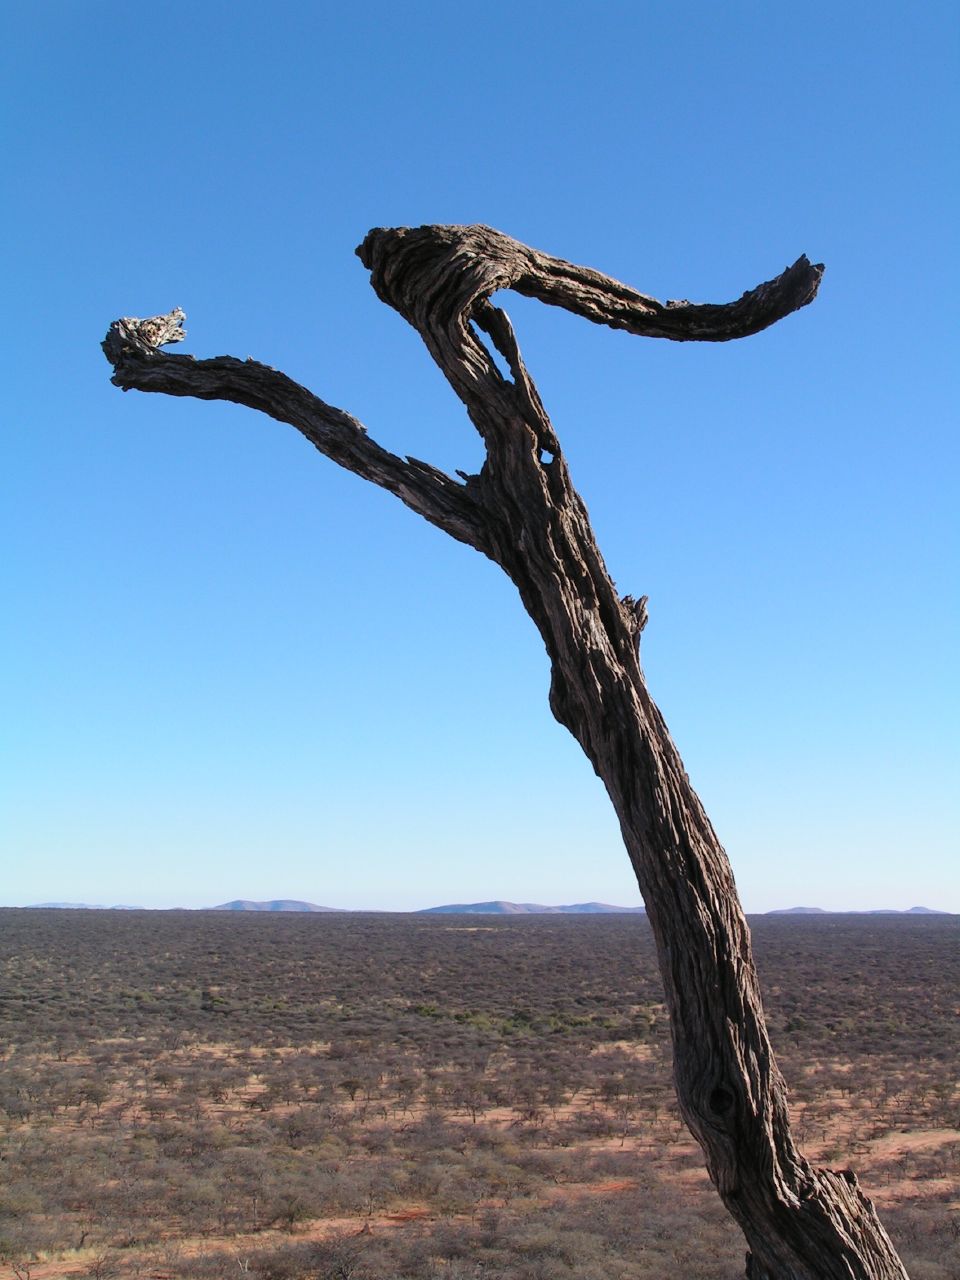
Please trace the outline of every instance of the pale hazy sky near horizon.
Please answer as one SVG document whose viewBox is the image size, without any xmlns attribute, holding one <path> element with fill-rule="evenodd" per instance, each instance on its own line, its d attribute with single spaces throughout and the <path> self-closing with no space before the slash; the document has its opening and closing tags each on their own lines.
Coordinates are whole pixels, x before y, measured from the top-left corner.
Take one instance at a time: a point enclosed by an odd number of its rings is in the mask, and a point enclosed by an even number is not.
<svg viewBox="0 0 960 1280">
<path fill-rule="evenodd" d="M 189 353 L 254 355 L 359 417 L 381 444 L 447 468 L 476 469 L 480 442 L 414 332 L 377 300 L 352 250 L 371 226 L 485 222 L 543 250 L 595 267 L 659 297 L 727 302 L 805 253 L 828 267 L 818 301 L 759 336 L 734 344 L 676 344 L 626 337 L 510 294 L 504 299 L 621 591 L 651 597 L 643 660 L 649 683 L 733 864 L 745 908 L 960 908 L 957 865 L 956 154 L 958 17 L 953 3 L 569 3 L 407 4 L 209 3 L 151 9 L 91 2 L 5 6 L 3 235 L 7 328 L 3 424 L 3 906 L 56 900 L 198 907 L 235 898 L 301 898 L 339 908 L 403 909 L 474 900 L 638 902 L 609 802 L 576 745 L 549 715 L 544 647 L 497 567 L 315 453 L 293 430 L 234 406 L 118 392 L 98 345 L 113 318 L 186 308 Z"/>
</svg>

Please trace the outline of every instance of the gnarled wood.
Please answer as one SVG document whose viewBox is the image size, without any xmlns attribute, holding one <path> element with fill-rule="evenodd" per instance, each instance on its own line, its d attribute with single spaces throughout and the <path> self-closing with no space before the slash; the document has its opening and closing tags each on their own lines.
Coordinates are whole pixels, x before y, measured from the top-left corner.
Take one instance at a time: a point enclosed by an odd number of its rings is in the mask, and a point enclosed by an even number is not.
<svg viewBox="0 0 960 1280">
<path fill-rule="evenodd" d="M 484 226 L 373 230 L 357 250 L 379 295 L 415 326 L 485 442 L 486 460 L 479 474 L 458 482 L 424 463 L 395 457 L 373 443 L 358 422 L 272 369 L 226 357 L 200 361 L 158 352 L 153 335 L 178 335 L 182 312 L 148 322 L 117 321 L 103 344 L 120 387 L 237 401 L 292 424 L 333 460 L 390 490 L 427 519 L 497 561 L 510 576 L 543 637 L 551 662 L 550 708 L 581 745 L 612 799 L 656 939 L 671 1020 L 676 1088 L 683 1115 L 704 1151 L 710 1176 L 749 1243 L 747 1274 L 755 1280 L 905 1280 L 906 1273 L 854 1174 L 813 1168 L 797 1149 L 790 1134 L 785 1089 L 766 1032 L 749 935 L 727 858 L 699 802 L 641 672 L 638 641 L 646 619 L 646 598 L 619 597 L 595 541 L 585 507 L 571 482 L 562 450 L 523 361 L 509 319 L 488 299 L 507 287 L 612 327 L 668 339 L 722 341 L 755 333 L 813 299 L 823 270 L 802 258 L 779 276 L 726 305 L 661 304 L 597 272 L 548 257 Z M 479 335 L 485 334 L 511 370 L 507 379 Z"/>
</svg>

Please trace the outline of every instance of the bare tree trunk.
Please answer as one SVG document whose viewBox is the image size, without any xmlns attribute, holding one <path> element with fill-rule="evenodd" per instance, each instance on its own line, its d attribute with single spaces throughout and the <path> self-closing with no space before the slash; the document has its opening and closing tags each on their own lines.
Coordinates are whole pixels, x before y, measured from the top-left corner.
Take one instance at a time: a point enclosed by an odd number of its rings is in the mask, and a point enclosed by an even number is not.
<svg viewBox="0 0 960 1280">
<path fill-rule="evenodd" d="M 103 346 L 120 387 L 244 403 L 294 426 L 332 459 L 393 492 L 432 523 L 496 561 L 512 579 L 543 638 L 551 661 L 550 709 L 578 740 L 611 797 L 654 931 L 671 1019 L 676 1089 L 684 1117 L 704 1151 L 710 1178 L 748 1241 L 747 1274 L 753 1280 L 905 1280 L 907 1274 L 854 1174 L 813 1168 L 792 1143 L 784 1087 L 767 1035 L 749 936 L 728 860 L 708 820 L 641 673 L 638 642 L 646 619 L 646 598 L 620 597 L 603 563 L 585 508 L 572 484 L 559 443 L 525 367 L 507 316 L 488 301 L 496 290 L 510 288 L 618 329 L 676 340 L 724 341 L 757 332 L 814 299 L 822 270 L 802 258 L 781 275 L 726 306 L 659 303 L 599 273 L 548 257 L 483 226 L 372 230 L 357 251 L 380 297 L 415 326 L 484 440 L 487 457 L 481 471 L 458 482 L 427 464 L 394 456 L 373 443 L 359 423 L 270 368 L 225 357 L 202 361 L 161 353 L 157 346 L 181 339 L 183 315 L 114 322 Z M 505 379 L 478 331 L 484 332 L 512 371 Z"/>
</svg>

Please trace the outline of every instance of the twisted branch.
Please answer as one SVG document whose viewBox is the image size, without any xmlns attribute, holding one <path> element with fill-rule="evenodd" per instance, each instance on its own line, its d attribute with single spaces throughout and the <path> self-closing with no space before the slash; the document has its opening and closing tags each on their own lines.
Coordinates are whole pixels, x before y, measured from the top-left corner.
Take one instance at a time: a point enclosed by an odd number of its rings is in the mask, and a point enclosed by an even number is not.
<svg viewBox="0 0 960 1280">
<path fill-rule="evenodd" d="M 776 277 L 744 293 L 737 301 L 724 304 L 697 304 L 686 301 L 661 302 L 591 268 L 582 267 L 539 252 L 491 228 L 482 226 L 438 226 L 371 230 L 356 252 L 372 273 L 372 283 L 383 300 L 398 308 L 399 299 L 412 297 L 408 284 L 409 274 L 417 275 L 423 285 L 406 317 L 420 330 L 428 313 L 436 313 L 436 291 L 430 284 L 447 289 L 454 267 L 459 286 L 454 304 L 461 313 L 468 314 L 476 301 L 504 288 L 565 309 L 589 320 L 641 336 L 681 341 L 728 341 L 755 334 L 814 300 L 825 267 L 810 263 L 805 254 Z"/>
<path fill-rule="evenodd" d="M 114 371 L 111 382 L 122 389 L 239 403 L 295 427 L 323 454 L 351 472 L 395 494 L 410 508 L 461 542 L 486 550 L 484 525 L 468 487 L 429 464 L 410 457 L 400 458 L 374 442 L 361 422 L 347 412 L 330 405 L 281 372 L 256 361 L 223 356 L 202 360 L 160 351 L 157 347 L 184 339 L 184 312 L 178 308 L 168 314 L 143 320 L 126 318 L 113 322 L 101 346 Z"/>
</svg>

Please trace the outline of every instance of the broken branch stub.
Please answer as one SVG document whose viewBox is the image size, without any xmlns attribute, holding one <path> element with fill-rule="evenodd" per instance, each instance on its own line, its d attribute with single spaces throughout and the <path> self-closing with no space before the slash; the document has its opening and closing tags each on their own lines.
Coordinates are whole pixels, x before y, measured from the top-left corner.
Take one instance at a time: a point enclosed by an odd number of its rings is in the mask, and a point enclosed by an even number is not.
<svg viewBox="0 0 960 1280">
<path fill-rule="evenodd" d="M 112 324 L 102 345 L 107 358 L 115 367 L 123 359 L 126 352 L 137 351 L 142 355 L 149 355 L 152 350 L 185 340 L 187 330 L 183 327 L 186 317 L 184 312 L 179 306 L 168 313 L 145 319 L 123 317 Z"/>
</svg>

